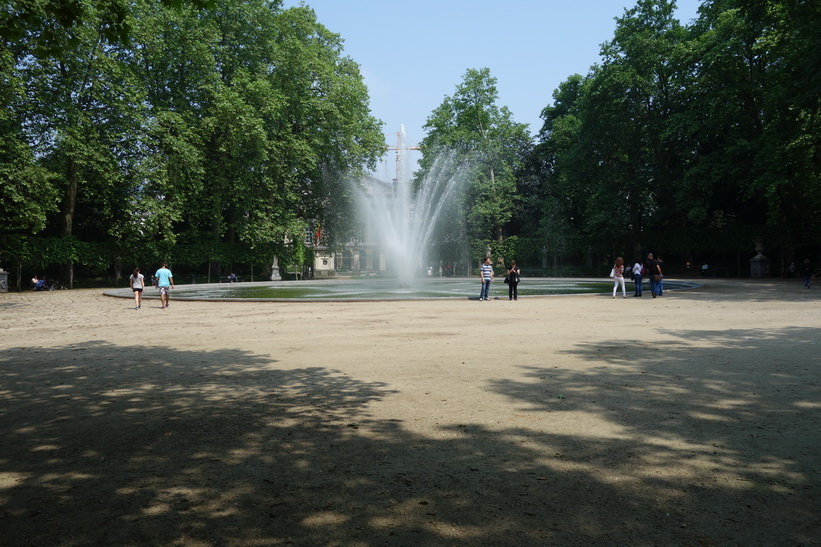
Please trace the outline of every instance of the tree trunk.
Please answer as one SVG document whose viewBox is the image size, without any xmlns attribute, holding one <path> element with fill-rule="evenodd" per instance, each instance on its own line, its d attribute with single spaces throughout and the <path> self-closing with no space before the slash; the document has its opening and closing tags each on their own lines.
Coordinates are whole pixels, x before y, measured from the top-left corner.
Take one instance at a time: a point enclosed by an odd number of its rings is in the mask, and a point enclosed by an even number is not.
<svg viewBox="0 0 821 547">
<path fill-rule="evenodd" d="M 220 232 L 221 224 L 219 220 L 215 220 L 212 225 L 212 241 L 216 249 L 220 241 Z M 221 270 L 219 261 L 215 260 L 209 256 L 209 283 L 210 281 L 210 274 L 214 273 L 218 281 L 221 274 Z"/>
<path fill-rule="evenodd" d="M 68 185 L 62 206 L 62 227 L 61 236 L 65 238 L 73 236 L 73 225 L 79 182 L 79 167 L 74 160 L 69 159 L 68 174 Z M 71 289 L 73 286 L 74 273 L 72 260 L 63 264 L 62 271 L 63 282 Z"/>
</svg>

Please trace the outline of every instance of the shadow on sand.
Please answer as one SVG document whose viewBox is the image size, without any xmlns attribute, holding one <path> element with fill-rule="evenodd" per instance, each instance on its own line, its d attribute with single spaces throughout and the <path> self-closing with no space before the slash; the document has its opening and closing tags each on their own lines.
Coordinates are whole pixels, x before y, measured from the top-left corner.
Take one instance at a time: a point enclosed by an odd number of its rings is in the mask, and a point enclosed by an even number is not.
<svg viewBox="0 0 821 547">
<path fill-rule="evenodd" d="M 0 451 L 0 523 L 4 545 L 176 544 L 183 545 L 359 544 L 580 545 L 817 545 L 821 511 L 818 462 L 819 387 L 816 357 L 799 350 L 821 339 L 819 329 L 792 328 L 766 331 L 686 332 L 666 346 L 646 347 L 637 339 L 579 345 L 573 352 L 591 364 L 583 373 L 562 369 L 560 353 L 546 366 L 525 369 L 525 381 L 497 380 L 486 388 L 503 395 L 523 410 L 523 418 L 547 423 L 570 411 L 585 411 L 611 423 L 617 434 L 551 434 L 549 426 L 492 428 L 471 422 L 441 429 L 439 437 L 414 435 L 407 414 L 377 421 L 368 413 L 369 404 L 392 397 L 389 384 L 361 382 L 337 370 L 315 366 L 277 371 L 275 361 L 239 350 L 200 352 L 89 343 L 49 349 L 14 348 L 0 356 L 2 447 Z M 736 363 L 755 360 L 763 343 L 783 347 L 783 355 L 763 373 Z M 786 420 L 793 426 L 780 431 L 769 424 Z M 734 366 L 727 365 L 727 352 L 734 352 Z"/>
</svg>

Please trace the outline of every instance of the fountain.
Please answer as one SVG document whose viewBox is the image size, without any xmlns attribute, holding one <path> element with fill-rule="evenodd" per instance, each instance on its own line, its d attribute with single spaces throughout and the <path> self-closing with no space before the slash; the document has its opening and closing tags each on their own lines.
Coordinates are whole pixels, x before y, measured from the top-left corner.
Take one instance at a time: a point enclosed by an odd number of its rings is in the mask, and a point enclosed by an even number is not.
<svg viewBox="0 0 821 547">
<path fill-rule="evenodd" d="M 438 224 L 469 170 L 466 165 L 455 161 L 453 155 L 444 154 L 434 162 L 429 174 L 414 189 L 411 183 L 403 127 L 398 134 L 396 179 L 392 185 L 372 178 L 357 184 L 360 209 L 365 235 L 373 240 L 368 242 L 385 254 L 385 262 L 398 279 L 387 276 L 380 279 L 335 279 L 218 284 L 178 285 L 173 295 L 173 300 L 306 301 L 369 301 L 423 299 L 477 299 L 479 292 L 478 277 L 454 278 L 441 278 L 437 276 L 414 276 L 430 266 L 428 254 Z M 528 278 L 519 288 L 519 295 L 524 297 L 589 293 L 608 294 L 612 287 L 612 280 L 549 279 Z M 129 288 L 107 290 L 105 294 L 129 299 L 134 298 Z M 665 289 L 681 289 L 699 286 L 694 283 L 665 281 Z M 491 294 L 503 291 L 503 300 L 507 299 L 506 286 L 498 283 L 491 290 Z M 157 297 L 149 288 L 144 295 L 145 300 Z M 380 270 L 386 270 L 380 260 Z"/>
<path fill-rule="evenodd" d="M 379 244 L 386 255 L 388 265 L 399 281 L 400 286 L 407 287 L 412 286 L 415 274 L 431 266 L 428 260 L 428 252 L 442 212 L 446 209 L 467 170 L 463 165 L 456 164 L 451 154 L 444 154 L 435 160 L 429 173 L 421 180 L 416 188 L 412 186 L 407 155 L 408 148 L 405 142 L 405 131 L 403 125 L 398 134 L 396 151 L 397 157 L 396 179 L 393 184 L 364 181 L 357 186 L 361 217 L 366 237 Z"/>
</svg>

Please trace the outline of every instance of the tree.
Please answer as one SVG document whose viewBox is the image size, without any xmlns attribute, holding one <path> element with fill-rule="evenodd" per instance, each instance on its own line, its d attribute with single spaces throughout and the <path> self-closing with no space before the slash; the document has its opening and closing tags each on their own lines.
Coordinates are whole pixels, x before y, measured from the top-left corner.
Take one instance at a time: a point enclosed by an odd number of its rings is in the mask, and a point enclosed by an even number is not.
<svg viewBox="0 0 821 547">
<path fill-rule="evenodd" d="M 421 144 L 422 153 L 420 177 L 424 177 L 432 168 L 437 157 L 444 153 L 454 153 L 462 160 L 455 163 L 460 166 L 470 159 L 471 175 L 463 198 L 461 224 L 467 235 L 483 248 L 487 242 L 493 240 L 498 247 L 505 242 L 505 226 L 510 222 L 517 203 L 516 175 L 531 147 L 531 139 L 525 124 L 515 123 L 508 108 L 497 106 L 496 80 L 486 69 L 468 69 L 452 97 L 446 97 L 428 118 L 424 127 L 427 133 Z"/>
<path fill-rule="evenodd" d="M 342 55 L 342 39 L 317 22 L 313 10 L 301 7 L 284 10 L 276 19 L 275 57 L 274 63 L 277 68 L 272 75 L 272 85 L 281 92 L 284 103 L 273 125 L 277 159 L 275 168 L 277 179 L 283 190 L 284 208 L 292 211 L 303 220 L 315 220 L 321 224 L 325 241 L 332 247 L 348 241 L 356 229 L 352 216 L 354 197 L 349 184 L 351 178 L 359 179 L 365 167 L 372 167 L 385 150 L 382 123 L 370 115 L 368 93 L 356 62 Z"/>
<path fill-rule="evenodd" d="M 239 243 L 255 248 L 279 247 L 301 236 L 307 223 L 318 219 L 333 238 L 353 229 L 348 216 L 347 177 L 378 157 L 384 147 L 380 124 L 369 114 L 367 92 L 355 63 L 341 55 L 341 39 L 318 23 L 311 9 L 297 8 L 281 11 L 266 2 L 226 2 L 204 13 L 193 10 L 166 13 L 149 4 L 141 19 L 145 25 L 134 40 L 141 40 L 139 67 L 149 86 L 148 95 L 152 104 L 149 173 L 142 195 L 155 203 L 147 210 L 165 211 L 170 222 L 154 223 L 190 242 Z M 194 153 L 179 154 L 190 147 Z"/>
<path fill-rule="evenodd" d="M 624 254 L 645 243 L 650 235 L 671 226 L 679 228 L 687 224 L 686 211 L 680 208 L 682 179 L 691 146 L 682 127 L 686 104 L 684 93 L 690 81 L 692 70 L 687 52 L 687 33 L 673 17 L 675 3 L 667 0 L 641 0 L 618 20 L 613 39 L 602 45 L 602 63 L 594 66 L 586 77 L 574 76 L 562 84 L 554 96 L 556 104 L 543 110 L 544 123 L 537 152 L 548 189 L 548 198 L 545 204 L 545 230 L 555 246 L 566 246 L 570 238 L 578 239 L 575 248 Z"/>
<path fill-rule="evenodd" d="M 63 238 L 87 237 L 93 240 L 104 238 L 109 222 L 123 212 L 122 176 L 129 168 L 133 155 L 129 147 L 140 125 L 140 103 L 139 88 L 121 57 L 121 49 L 108 42 L 102 30 L 104 18 L 91 3 L 82 3 L 89 22 L 62 40 L 59 56 L 36 56 L 22 47 L 15 65 L 32 98 L 27 103 L 20 126 L 40 165 L 54 174 L 53 181 L 61 196 L 59 218 L 51 221 L 51 232 Z M 73 283 L 73 256 L 66 256 L 64 280 L 70 287 Z"/>
<path fill-rule="evenodd" d="M 4 101 L 0 125 L 0 174 L 5 230 L 30 230 L 65 239 L 65 261 L 72 263 L 94 250 L 86 242 L 98 243 L 97 264 L 114 259 L 171 258 L 172 252 L 194 265 L 203 260 L 223 261 L 271 251 L 301 237 L 307 224 L 319 219 L 330 235 L 353 231 L 343 182 L 380 156 L 384 148 L 380 124 L 368 111 L 368 96 L 356 63 L 342 55 L 342 40 L 317 22 L 312 10 L 302 7 L 282 11 L 279 2 L 256 0 L 129 2 L 110 0 L 121 12 L 102 12 L 99 2 L 48 0 L 41 2 L 11 2 L 0 9 L 4 38 L 1 62 L 8 71 L 0 86 Z M 4 33 L 15 18 L 20 22 L 20 31 Z M 73 269 L 68 267 L 65 280 L 71 284 Z M 11 205 L 22 201 L 26 208 Z"/>
<path fill-rule="evenodd" d="M 48 214 L 56 210 L 58 195 L 51 174 L 36 161 L 33 149 L 29 145 L 23 130 L 25 123 L 27 107 L 24 81 L 17 67 L 16 57 L 7 42 L 0 52 L 0 71 L 6 76 L 0 80 L 0 175 L 0 233 L 30 232 L 37 233 L 45 228 Z"/>
</svg>

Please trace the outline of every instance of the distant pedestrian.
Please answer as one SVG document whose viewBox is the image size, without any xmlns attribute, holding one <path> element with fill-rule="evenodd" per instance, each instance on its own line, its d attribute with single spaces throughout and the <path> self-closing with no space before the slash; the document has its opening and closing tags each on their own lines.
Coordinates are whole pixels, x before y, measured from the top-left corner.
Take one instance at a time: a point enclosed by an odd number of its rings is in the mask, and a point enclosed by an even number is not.
<svg viewBox="0 0 821 547">
<path fill-rule="evenodd" d="M 810 258 L 806 257 L 802 265 L 801 270 L 801 275 L 805 284 L 805 288 L 809 289 L 811 281 L 812 273 L 812 268 Z"/>
<path fill-rule="evenodd" d="M 493 270 L 490 257 L 486 257 L 483 262 L 480 268 L 480 278 L 482 285 L 479 301 L 489 301 L 489 292 L 490 286 L 493 280 Z"/>
<path fill-rule="evenodd" d="M 508 270 L 507 279 L 509 295 L 509 300 L 517 300 L 518 294 L 517 286 L 520 281 L 520 269 L 517 265 L 516 261 L 513 260 L 509 269 Z"/>
<path fill-rule="evenodd" d="M 661 274 L 657 286 L 657 295 L 662 297 L 664 289 L 664 276 Z M 661 272 L 663 268 L 663 262 L 662 257 L 657 255 L 656 258 L 659 268 L 659 272 Z"/>
<path fill-rule="evenodd" d="M 141 297 L 145 287 L 144 275 L 140 273 L 140 268 L 135 268 L 132 274 L 129 278 L 130 285 L 134 294 L 135 302 L 135 310 L 139 310 L 141 307 Z"/>
<path fill-rule="evenodd" d="M 614 275 L 613 280 L 614 278 L 613 298 L 617 297 L 616 296 L 617 289 L 620 284 L 623 298 L 626 298 L 626 292 L 624 276 L 624 272 L 625 268 L 624 263 L 624 259 L 621 257 L 617 257 L 616 261 L 613 267 Z"/>
<path fill-rule="evenodd" d="M 639 256 L 632 267 L 632 273 L 633 279 L 635 286 L 634 297 L 642 297 L 642 284 L 644 273 L 644 266 Z"/>
<path fill-rule="evenodd" d="M 157 286 L 159 290 L 161 303 L 162 304 L 161 308 L 165 309 L 169 307 L 169 290 L 174 288 L 173 275 L 171 271 L 167 267 L 167 263 L 164 262 L 161 268 L 156 271 L 155 276 L 157 279 Z"/>
<path fill-rule="evenodd" d="M 648 253 L 645 264 L 645 268 L 649 279 L 650 290 L 654 299 L 658 294 L 658 285 L 662 277 L 662 271 L 658 261 L 655 260 L 652 253 Z"/>
<path fill-rule="evenodd" d="M 785 276 L 791 278 L 796 276 L 796 266 L 794 261 L 791 261 L 789 265 L 785 274 Z"/>
</svg>

